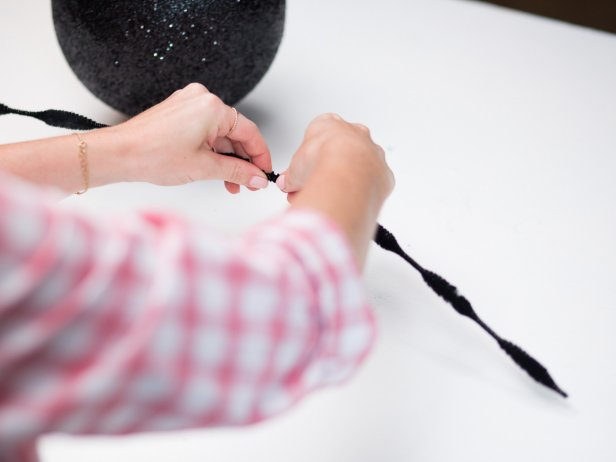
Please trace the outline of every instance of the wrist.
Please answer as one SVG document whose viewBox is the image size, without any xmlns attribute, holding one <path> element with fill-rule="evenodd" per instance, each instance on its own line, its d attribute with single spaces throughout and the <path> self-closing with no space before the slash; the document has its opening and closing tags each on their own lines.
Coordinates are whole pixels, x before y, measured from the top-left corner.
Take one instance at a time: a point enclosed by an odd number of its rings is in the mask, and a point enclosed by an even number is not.
<svg viewBox="0 0 616 462">
<path fill-rule="evenodd" d="M 386 196 L 384 189 L 373 180 L 371 171 L 364 163 L 346 160 L 341 156 L 333 156 L 318 163 L 304 188 L 296 194 L 292 202 L 292 207 L 311 209 L 317 211 L 337 224 L 346 236 L 359 268 L 363 267 L 369 242 L 374 234 L 376 221 Z"/>
<path fill-rule="evenodd" d="M 123 136 L 122 132 L 115 127 L 108 127 L 85 133 L 81 135 L 84 140 L 87 144 L 90 178 L 91 186 L 93 187 L 134 180 L 135 175 L 132 173 L 138 169 L 133 165 L 133 157 L 131 153 L 133 149 L 132 145 L 127 137 Z"/>
</svg>

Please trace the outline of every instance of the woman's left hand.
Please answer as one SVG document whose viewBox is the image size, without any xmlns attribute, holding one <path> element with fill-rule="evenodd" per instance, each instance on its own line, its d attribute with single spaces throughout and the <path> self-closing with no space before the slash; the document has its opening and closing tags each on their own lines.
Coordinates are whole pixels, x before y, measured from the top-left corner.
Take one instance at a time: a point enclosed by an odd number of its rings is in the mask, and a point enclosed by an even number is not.
<svg viewBox="0 0 616 462">
<path fill-rule="evenodd" d="M 127 151 L 122 156 L 123 169 L 117 181 L 143 181 L 161 185 L 178 185 L 197 180 L 212 179 L 224 180 L 227 191 L 236 194 L 242 185 L 254 190 L 267 187 L 268 181 L 263 171 L 270 172 L 272 167 L 269 149 L 256 124 L 225 104 L 201 84 L 193 83 L 174 93 L 164 101 L 119 125 L 100 130 L 100 135 L 107 135 L 118 138 Z M 232 152 L 247 158 L 250 162 L 218 154 L 216 152 Z"/>
</svg>

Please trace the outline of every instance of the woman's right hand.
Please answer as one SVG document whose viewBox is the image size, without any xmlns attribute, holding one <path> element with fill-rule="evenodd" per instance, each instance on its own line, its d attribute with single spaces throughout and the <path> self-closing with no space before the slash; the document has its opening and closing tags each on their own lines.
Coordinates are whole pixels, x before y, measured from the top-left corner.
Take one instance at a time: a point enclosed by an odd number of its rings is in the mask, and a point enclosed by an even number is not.
<svg viewBox="0 0 616 462">
<path fill-rule="evenodd" d="M 307 128 L 303 142 L 293 158 L 288 169 L 279 176 L 277 184 L 281 190 L 288 193 L 288 199 L 293 207 L 310 209 L 319 212 L 338 225 L 340 229 L 346 236 L 359 267 L 363 266 L 369 244 L 375 232 L 377 218 L 383 203 L 394 187 L 394 177 L 386 162 L 383 149 L 372 141 L 368 128 L 360 124 L 348 123 L 336 114 L 325 114 L 315 118 Z"/>
<path fill-rule="evenodd" d="M 375 193 L 379 194 L 384 199 L 390 194 L 394 186 L 394 176 L 386 162 L 383 149 L 372 140 L 369 129 L 361 124 L 349 123 L 336 114 L 324 114 L 315 118 L 309 125 L 306 130 L 303 142 L 293 157 L 288 169 L 281 174 L 277 182 L 278 187 L 287 194 L 291 203 L 295 195 L 304 188 L 320 165 L 327 165 L 331 169 L 339 169 L 341 182 L 348 181 L 350 175 L 369 180 L 372 186 L 377 186 Z M 357 169 L 370 173 L 367 175 L 357 175 Z"/>
</svg>

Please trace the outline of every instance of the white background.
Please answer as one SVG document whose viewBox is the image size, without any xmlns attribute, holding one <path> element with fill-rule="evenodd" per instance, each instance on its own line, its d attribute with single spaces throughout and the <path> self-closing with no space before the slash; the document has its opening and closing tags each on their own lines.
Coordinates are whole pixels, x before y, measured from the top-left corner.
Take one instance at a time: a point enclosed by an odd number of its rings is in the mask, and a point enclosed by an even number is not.
<svg viewBox="0 0 616 462">
<path fill-rule="evenodd" d="M 616 206 L 616 36 L 482 4 L 460 0 L 289 0 L 285 37 L 278 55 L 265 79 L 237 108 L 258 122 L 272 149 L 275 169 L 284 170 L 309 120 L 321 112 L 334 111 L 371 127 L 376 140 L 384 146 L 398 185 L 382 212 L 381 222 L 393 231 L 412 256 L 456 284 L 490 325 L 540 359 L 571 396 L 567 401 L 539 386 L 518 369 L 485 333 L 435 297 L 406 263 L 374 246 L 364 275 L 381 325 L 377 348 L 354 379 L 345 386 L 316 393 L 279 418 L 252 428 L 195 431 L 164 435 L 95 439 L 48 437 L 40 444 L 44 462 L 149 461 L 393 462 L 412 461 L 616 461 Z M 68 69 L 55 39 L 49 1 L 40 0 L 0 1 L 0 102 L 32 111 L 49 108 L 73 110 L 109 124 L 122 118 L 88 92 Z M 107 186 L 64 201 L 62 206 L 109 213 L 145 207 L 165 208 L 236 234 L 286 207 L 284 196 L 275 189 L 232 197 L 217 183 L 200 183 L 171 189 L 136 184 Z M 0 143 L 64 133 L 33 120 L 6 115 L 0 119 Z"/>
</svg>

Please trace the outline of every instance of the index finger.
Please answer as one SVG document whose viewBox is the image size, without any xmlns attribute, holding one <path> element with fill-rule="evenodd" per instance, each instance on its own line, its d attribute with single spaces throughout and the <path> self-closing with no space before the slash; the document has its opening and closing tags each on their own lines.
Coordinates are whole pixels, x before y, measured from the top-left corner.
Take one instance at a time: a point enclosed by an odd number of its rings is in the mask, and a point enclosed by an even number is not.
<svg viewBox="0 0 616 462">
<path fill-rule="evenodd" d="M 271 172 L 272 168 L 271 155 L 268 147 L 260 131 L 255 123 L 238 112 L 237 123 L 235 123 L 235 111 L 229 108 L 228 118 L 230 119 L 229 128 L 230 132 L 223 136 L 240 143 L 247 156 L 249 156 L 254 164 L 265 172 Z"/>
</svg>

